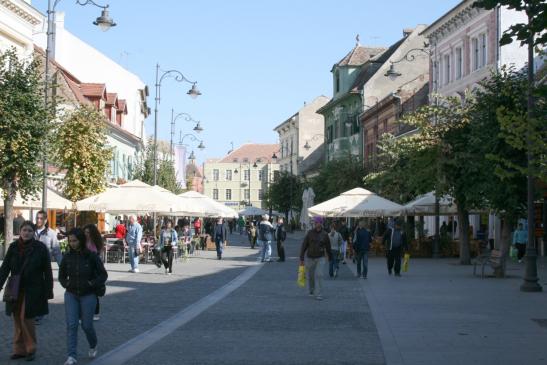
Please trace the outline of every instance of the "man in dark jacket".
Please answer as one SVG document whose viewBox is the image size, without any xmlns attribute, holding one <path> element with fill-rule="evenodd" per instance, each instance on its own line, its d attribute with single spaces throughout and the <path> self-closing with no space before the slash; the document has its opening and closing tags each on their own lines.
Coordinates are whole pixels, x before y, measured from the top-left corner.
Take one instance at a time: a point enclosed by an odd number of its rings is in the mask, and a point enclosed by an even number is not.
<svg viewBox="0 0 547 365">
<path fill-rule="evenodd" d="M 406 236 L 404 232 L 401 227 L 401 223 L 396 220 L 394 228 L 387 229 L 383 237 L 383 243 L 386 251 L 388 272 L 391 276 L 393 268 L 395 272 L 395 276 L 401 276 L 400 272 L 401 268 L 401 258 L 403 250 L 408 250 Z"/>
<path fill-rule="evenodd" d="M 285 257 L 284 242 L 286 238 L 286 230 L 285 230 L 283 218 L 279 218 L 277 224 L 275 235 L 276 240 L 277 244 L 277 249 L 278 255 L 279 257 L 278 262 L 283 262 L 285 261 Z"/>
<path fill-rule="evenodd" d="M 330 262 L 332 259 L 332 255 L 329 237 L 322 227 L 323 221 L 322 217 L 314 217 L 314 228 L 308 231 L 301 246 L 300 257 L 301 265 L 305 264 L 304 263 L 305 256 L 307 256 L 306 265 L 309 290 L 309 294 L 316 297 L 317 300 L 322 300 L 321 292 L 322 276 L 325 253 L 328 257 Z"/>
<path fill-rule="evenodd" d="M 370 233 L 365 227 L 364 221 L 360 221 L 359 226 L 356 230 L 354 236 L 353 244 L 353 248 L 356 254 L 357 268 L 357 277 L 361 277 L 361 273 L 364 280 L 367 278 L 368 270 L 368 254 L 370 247 L 372 237 Z"/>
<path fill-rule="evenodd" d="M 213 237 L 214 238 L 216 247 L 218 261 L 222 259 L 223 248 L 228 236 L 227 229 L 226 225 L 223 223 L 223 219 L 219 218 L 214 228 Z"/>
</svg>

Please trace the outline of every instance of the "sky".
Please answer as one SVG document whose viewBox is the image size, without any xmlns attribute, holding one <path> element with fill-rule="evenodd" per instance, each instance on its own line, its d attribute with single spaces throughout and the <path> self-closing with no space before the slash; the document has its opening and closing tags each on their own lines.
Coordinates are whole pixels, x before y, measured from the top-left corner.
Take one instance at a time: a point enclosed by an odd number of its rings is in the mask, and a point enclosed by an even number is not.
<svg viewBox="0 0 547 365">
<path fill-rule="evenodd" d="M 155 63 L 165 70 L 175 69 L 183 73 L 186 78 L 197 82 L 202 95 L 195 100 L 186 95 L 191 85 L 179 83 L 167 78 L 162 82 L 158 124 L 158 139 L 169 140 L 171 108 L 178 112 L 185 112 L 201 122 L 204 129 L 197 137 L 203 139 L 206 149 L 200 151 L 196 149 L 197 143 L 186 139 L 194 148 L 199 161 L 224 156 L 231 147 L 230 142 L 236 147 L 246 142 L 277 143 L 277 135 L 272 129 L 295 113 L 306 103 L 321 95 L 332 96 L 332 80 L 331 67 L 348 53 L 355 45 L 355 37 L 359 33 L 361 45 L 388 46 L 402 37 L 402 30 L 421 24 L 430 24 L 456 5 L 460 0 L 248 0 L 205 0 L 195 1 L 173 0 L 96 0 L 101 4 L 109 4 L 110 15 L 118 25 L 103 33 L 92 23 L 100 13 L 100 9 L 90 6 L 81 7 L 73 0 L 61 0 L 56 9 L 65 12 L 65 27 L 72 33 L 140 77 L 150 88 L 149 105 L 154 110 Z M 180 132 L 191 133 L 194 125 L 179 118 L 176 127 L 176 141 Z M 32 0 L 33 6 L 46 14 L 47 0 Z M 154 128 L 154 113 L 146 119 L 146 133 L 152 135 Z"/>
</svg>

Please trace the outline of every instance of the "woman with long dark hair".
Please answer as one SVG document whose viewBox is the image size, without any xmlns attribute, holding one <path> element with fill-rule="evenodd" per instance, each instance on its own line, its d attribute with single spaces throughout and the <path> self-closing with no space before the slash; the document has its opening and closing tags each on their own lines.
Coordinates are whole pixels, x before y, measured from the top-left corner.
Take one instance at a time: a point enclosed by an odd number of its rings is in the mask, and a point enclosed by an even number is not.
<svg viewBox="0 0 547 365">
<path fill-rule="evenodd" d="M 101 257 L 101 253 L 104 247 L 104 242 L 102 237 L 96 225 L 92 224 L 87 224 L 89 225 L 84 226 L 83 230 L 86 238 L 86 247 L 89 251 L 94 253 Z M 97 301 L 95 310 L 93 320 L 96 321 L 100 320 L 100 305 L 99 298 L 97 295 Z"/>
<path fill-rule="evenodd" d="M 68 234 L 69 251 L 62 260 L 59 272 L 59 281 L 66 290 L 64 295 L 65 311 L 67 326 L 67 347 L 68 357 L 64 365 L 73 365 L 77 363 L 77 339 L 79 319 L 90 347 L 88 354 L 90 358 L 95 358 L 97 354 L 97 336 L 93 324 L 93 316 L 97 301 L 97 294 L 103 295 L 106 281 L 108 276 L 103 264 L 99 257 L 94 253 L 89 251 L 86 246 L 86 237 L 83 230 L 74 227 Z"/>
<path fill-rule="evenodd" d="M 28 362 L 34 360 L 36 350 L 35 317 L 48 314 L 48 299 L 53 299 L 53 281 L 50 256 L 48 248 L 41 242 L 35 239 L 36 226 L 31 222 L 26 220 L 20 227 L 20 237 L 10 245 L 0 268 L 0 292 L 9 274 L 12 274 L 4 293 L 6 315 L 13 315 L 14 325 L 13 352 L 10 359 L 26 358 Z"/>
</svg>

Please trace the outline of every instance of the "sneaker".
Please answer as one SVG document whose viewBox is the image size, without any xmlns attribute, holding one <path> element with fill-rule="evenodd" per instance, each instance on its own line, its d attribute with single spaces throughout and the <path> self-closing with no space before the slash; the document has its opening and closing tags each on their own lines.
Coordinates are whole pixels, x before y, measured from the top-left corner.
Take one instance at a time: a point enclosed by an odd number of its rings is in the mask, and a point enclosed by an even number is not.
<svg viewBox="0 0 547 365">
<path fill-rule="evenodd" d="M 128 272 L 133 273 L 135 272 L 134 269 L 129 269 Z"/>
<path fill-rule="evenodd" d="M 323 300 L 323 297 L 319 295 L 314 298 L 319 301 Z"/>
<path fill-rule="evenodd" d="M 64 365 L 73 365 L 77 364 L 77 360 L 74 358 L 70 356 L 69 356 L 65 362 Z"/>
<path fill-rule="evenodd" d="M 166 276 L 169 272 L 168 269 L 165 269 L 165 274 Z"/>
<path fill-rule="evenodd" d="M 167 275 L 170 276 L 172 275 L 172 272 L 168 272 Z"/>
<path fill-rule="evenodd" d="M 100 320 L 100 316 L 99 314 L 95 314 L 93 317 L 93 321 L 98 321 Z"/>
<path fill-rule="evenodd" d="M 135 273 L 139 273 L 141 271 L 137 268 L 135 268 L 133 272 Z"/>
<path fill-rule="evenodd" d="M 98 351 L 97 347 L 93 348 L 90 348 L 88 354 L 89 358 L 93 359 L 94 358 L 97 356 Z"/>
</svg>

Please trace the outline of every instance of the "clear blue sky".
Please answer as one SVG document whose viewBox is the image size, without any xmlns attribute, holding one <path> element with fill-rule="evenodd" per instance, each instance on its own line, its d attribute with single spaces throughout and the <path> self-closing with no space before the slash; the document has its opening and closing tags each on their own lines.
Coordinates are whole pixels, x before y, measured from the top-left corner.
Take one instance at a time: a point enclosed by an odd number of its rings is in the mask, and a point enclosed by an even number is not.
<svg viewBox="0 0 547 365">
<path fill-rule="evenodd" d="M 231 140 L 237 146 L 244 142 L 275 143 L 278 136 L 271 130 L 298 110 L 304 103 L 321 94 L 331 97 L 332 93 L 331 66 L 345 55 L 355 44 L 355 35 L 359 34 L 363 45 L 390 45 L 401 37 L 403 28 L 431 23 L 457 4 L 460 0 L 347 0 L 343 1 L 321 0 L 208 0 L 192 1 L 170 0 L 109 0 L 111 16 L 119 25 L 104 33 L 91 23 L 101 11 L 91 6 L 82 7 L 75 4 L 75 0 L 62 0 L 56 10 L 66 12 L 65 26 L 70 31 L 139 76 L 150 88 L 149 106 L 154 107 L 155 62 L 165 69 L 178 69 L 191 80 L 196 80 L 203 95 L 195 100 L 185 95 L 190 86 L 167 79 L 162 84 L 162 99 L 159 110 L 159 138 L 169 140 L 170 110 L 183 111 L 202 121 L 205 131 L 200 134 L 207 148 L 203 152 L 196 151 L 199 160 L 223 156 L 229 149 Z M 48 0 L 32 0 L 33 5 L 45 13 Z M 178 121 L 176 139 L 182 127 L 188 133 L 194 125 Z M 146 121 L 147 134 L 152 134 L 154 119 L 152 114 Z"/>
</svg>

